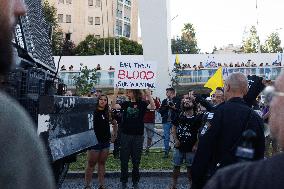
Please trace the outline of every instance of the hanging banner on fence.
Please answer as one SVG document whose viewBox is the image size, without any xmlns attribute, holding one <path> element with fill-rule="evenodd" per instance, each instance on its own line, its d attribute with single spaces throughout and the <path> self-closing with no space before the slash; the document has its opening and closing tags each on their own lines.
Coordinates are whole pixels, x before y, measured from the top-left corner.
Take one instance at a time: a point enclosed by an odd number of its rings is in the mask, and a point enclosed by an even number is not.
<svg viewBox="0 0 284 189">
<path fill-rule="evenodd" d="M 147 89 L 147 88 L 151 89 L 156 88 L 155 84 L 156 78 L 156 71 L 157 67 L 156 62 L 133 61 L 130 60 L 126 61 L 121 61 L 116 65 L 114 81 L 114 87 L 116 88 L 133 89 Z"/>
</svg>

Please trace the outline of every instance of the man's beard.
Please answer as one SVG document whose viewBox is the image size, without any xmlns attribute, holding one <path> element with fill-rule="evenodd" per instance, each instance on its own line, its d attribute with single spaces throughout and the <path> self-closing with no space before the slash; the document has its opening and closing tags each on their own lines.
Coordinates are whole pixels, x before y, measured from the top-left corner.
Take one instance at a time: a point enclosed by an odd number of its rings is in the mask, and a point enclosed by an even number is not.
<svg viewBox="0 0 284 189">
<path fill-rule="evenodd" d="M 12 44 L 12 39 L 13 27 L 10 26 L 7 17 L 5 20 L 5 16 L 1 18 L 0 19 L 0 75 L 2 75 L 8 72 L 9 71 L 12 64 L 13 57 Z"/>
</svg>

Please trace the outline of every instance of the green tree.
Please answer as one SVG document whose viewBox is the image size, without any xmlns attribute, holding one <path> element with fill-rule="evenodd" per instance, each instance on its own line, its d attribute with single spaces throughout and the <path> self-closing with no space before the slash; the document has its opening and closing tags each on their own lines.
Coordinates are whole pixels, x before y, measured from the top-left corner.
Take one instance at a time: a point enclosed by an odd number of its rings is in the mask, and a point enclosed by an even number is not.
<svg viewBox="0 0 284 189">
<path fill-rule="evenodd" d="M 97 82 L 97 80 L 96 69 L 88 69 L 86 65 L 81 71 L 80 75 L 75 77 L 74 78 L 75 82 L 76 92 L 79 96 L 86 95 L 96 86 Z"/>
<path fill-rule="evenodd" d="M 272 53 L 283 52 L 283 50 L 281 46 L 281 41 L 278 33 L 276 32 L 274 32 L 270 34 L 266 40 L 264 45 L 260 47 L 263 47 L 261 48 L 262 52 L 267 53 Z"/>
<path fill-rule="evenodd" d="M 260 47 L 259 44 L 260 46 L 260 40 L 255 26 L 252 26 L 249 32 L 248 36 L 245 36 L 243 42 L 242 48 L 243 52 L 248 53 L 255 53 L 259 51 Z"/>
<path fill-rule="evenodd" d="M 44 0 L 43 3 L 43 10 L 46 22 L 47 22 L 48 26 L 49 34 L 51 41 L 52 51 L 54 55 L 74 55 L 75 51 L 74 52 L 75 46 L 75 45 L 72 41 L 64 40 L 64 34 L 58 23 L 57 16 L 57 10 L 54 6 L 50 5 L 48 1 L 46 0 Z"/>
<path fill-rule="evenodd" d="M 98 39 L 93 35 L 88 35 L 85 39 L 85 40 L 79 43 L 75 51 L 77 56 L 78 55 L 86 56 L 89 55 L 102 55 L 106 53 L 107 54 L 114 54 L 114 48 L 116 54 L 119 54 L 119 41 L 117 40 L 120 40 L 120 46 L 121 54 L 124 55 L 142 55 L 143 53 L 142 45 L 141 45 L 134 41 L 130 40 L 126 38 L 119 38 L 121 39 L 115 38 L 102 38 Z"/>
<path fill-rule="evenodd" d="M 197 45 L 196 33 L 194 27 L 191 23 L 186 23 L 188 24 L 185 24 L 183 29 L 182 30 L 182 34 L 181 38 L 177 37 L 176 39 L 172 39 L 172 53 L 175 54 L 196 54 L 200 52 L 200 50 Z"/>
</svg>

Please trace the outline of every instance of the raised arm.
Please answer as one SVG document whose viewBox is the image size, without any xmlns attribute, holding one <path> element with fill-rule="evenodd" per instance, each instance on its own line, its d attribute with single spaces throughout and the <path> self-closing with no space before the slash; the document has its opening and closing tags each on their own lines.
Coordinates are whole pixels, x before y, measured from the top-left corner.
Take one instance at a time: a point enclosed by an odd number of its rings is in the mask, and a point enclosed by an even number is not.
<svg viewBox="0 0 284 189">
<path fill-rule="evenodd" d="M 118 104 L 116 104 L 118 92 L 120 90 L 117 88 L 114 89 L 114 94 L 113 99 L 111 104 L 111 108 L 114 109 L 121 109 L 121 106 Z"/>
<path fill-rule="evenodd" d="M 148 88 L 146 91 L 145 89 L 146 96 L 150 103 L 147 107 L 147 109 L 154 110 L 156 109 L 156 107 L 153 99 L 151 95 L 151 92 Z"/>
</svg>

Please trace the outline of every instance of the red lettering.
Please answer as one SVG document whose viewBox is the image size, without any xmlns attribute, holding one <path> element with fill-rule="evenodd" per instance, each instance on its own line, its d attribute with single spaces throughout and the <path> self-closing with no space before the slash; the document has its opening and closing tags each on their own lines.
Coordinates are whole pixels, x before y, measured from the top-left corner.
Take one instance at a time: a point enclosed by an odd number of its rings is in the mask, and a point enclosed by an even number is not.
<svg viewBox="0 0 284 189">
<path fill-rule="evenodd" d="M 151 71 L 148 71 L 147 74 L 147 80 L 152 79 L 153 79 L 155 74 Z"/>
<path fill-rule="evenodd" d="M 141 71 L 140 74 L 140 78 L 143 79 L 147 79 L 146 72 L 147 71 Z"/>
<path fill-rule="evenodd" d="M 123 70 L 119 70 L 118 77 L 120 79 L 125 79 L 125 71 Z"/>
<path fill-rule="evenodd" d="M 127 79 L 132 80 L 130 79 L 138 80 L 136 79 L 148 80 L 153 79 L 155 75 L 154 72 L 150 71 L 134 71 L 130 72 L 132 71 L 119 70 L 118 74 L 118 78 L 124 80 L 122 79 Z"/>
</svg>

